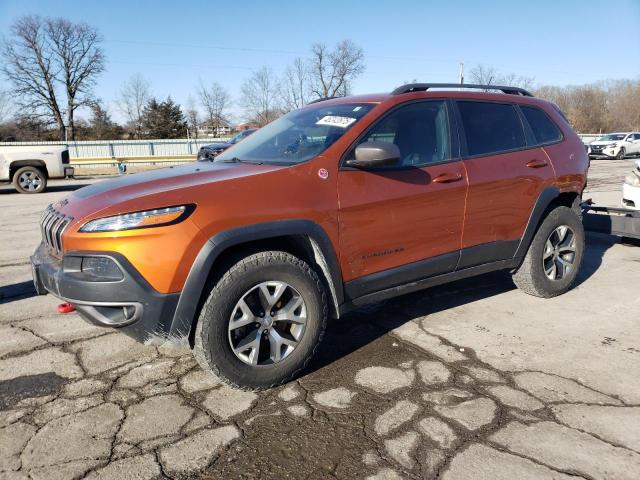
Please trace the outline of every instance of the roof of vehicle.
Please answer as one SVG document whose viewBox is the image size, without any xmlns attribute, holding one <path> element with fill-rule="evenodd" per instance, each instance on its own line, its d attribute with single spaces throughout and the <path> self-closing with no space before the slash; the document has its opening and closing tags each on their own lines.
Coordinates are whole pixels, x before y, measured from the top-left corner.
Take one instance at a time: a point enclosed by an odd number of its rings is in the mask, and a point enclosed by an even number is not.
<svg viewBox="0 0 640 480">
<path fill-rule="evenodd" d="M 514 101 L 520 103 L 529 103 L 546 102 L 545 100 L 535 97 L 526 90 L 516 87 L 491 85 L 455 84 L 406 84 L 389 93 L 383 93 L 359 95 L 344 97 L 334 97 L 315 100 L 306 106 L 322 103 L 328 105 L 350 103 L 380 103 L 394 99 L 402 99 L 427 98 L 431 97 L 440 98 L 444 97 L 478 99 L 497 101 Z"/>
</svg>

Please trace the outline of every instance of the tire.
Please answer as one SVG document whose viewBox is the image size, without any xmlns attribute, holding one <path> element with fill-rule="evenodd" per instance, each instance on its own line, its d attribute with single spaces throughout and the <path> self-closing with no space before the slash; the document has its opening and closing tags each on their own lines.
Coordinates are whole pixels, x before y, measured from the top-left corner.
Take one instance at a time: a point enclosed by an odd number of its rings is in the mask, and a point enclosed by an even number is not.
<svg viewBox="0 0 640 480">
<path fill-rule="evenodd" d="M 625 158 L 626 152 L 624 147 L 622 147 L 619 152 L 617 156 L 616 157 L 617 160 L 622 160 Z"/>
<path fill-rule="evenodd" d="M 559 206 L 548 212 L 533 238 L 526 255 L 522 263 L 512 276 L 514 282 L 519 289 L 530 295 L 545 298 L 550 298 L 564 293 L 571 288 L 577 277 L 584 253 L 585 243 L 585 236 L 583 226 L 579 215 L 573 210 L 567 207 Z M 572 234 L 574 252 L 571 254 L 569 235 Z M 563 227 L 568 227 L 564 239 L 560 242 Z M 553 246 L 557 241 L 559 249 L 552 249 L 550 254 L 549 245 Z M 572 266 L 565 272 L 563 267 L 567 262 Z M 562 276 L 553 280 L 548 274 L 552 276 Z"/>
<path fill-rule="evenodd" d="M 41 193 L 46 189 L 47 183 L 47 177 L 41 170 L 36 167 L 30 166 L 25 166 L 16 171 L 13 177 L 13 182 L 14 186 L 19 193 L 30 194 Z"/>
<path fill-rule="evenodd" d="M 273 387 L 292 380 L 306 367 L 318 348 L 326 329 L 328 313 L 328 303 L 326 291 L 318 275 L 306 262 L 288 253 L 277 251 L 267 251 L 250 255 L 234 264 L 212 288 L 200 312 L 194 338 L 194 355 L 203 369 L 211 371 L 227 384 L 246 390 L 259 390 Z M 288 353 L 290 346 L 284 345 L 274 348 L 271 342 L 274 331 L 290 339 L 296 337 L 277 328 L 298 328 L 295 323 L 277 321 L 268 315 L 287 310 L 295 298 L 303 300 L 303 307 L 296 307 L 300 317 L 307 316 L 295 347 Z M 266 313 L 263 289 L 270 284 L 283 284 L 288 287 L 270 312 Z M 233 352 L 248 338 L 255 338 L 255 331 L 257 335 L 258 348 L 249 350 L 250 354 Z M 232 322 L 244 322 L 246 310 L 240 307 L 242 299 L 250 312 L 245 318 L 252 318 L 248 324 L 232 331 Z M 234 346 L 236 335 L 242 339 Z M 263 341 L 259 329 L 265 329 Z M 256 323 L 274 321 L 271 325 Z M 248 361 L 256 361 L 257 365 L 251 365 Z M 281 356 L 281 360 L 275 361 L 276 356 Z M 265 360 L 264 354 L 271 355 Z M 277 296 L 275 289 L 272 298 Z M 259 318 L 261 312 L 265 318 Z"/>
</svg>

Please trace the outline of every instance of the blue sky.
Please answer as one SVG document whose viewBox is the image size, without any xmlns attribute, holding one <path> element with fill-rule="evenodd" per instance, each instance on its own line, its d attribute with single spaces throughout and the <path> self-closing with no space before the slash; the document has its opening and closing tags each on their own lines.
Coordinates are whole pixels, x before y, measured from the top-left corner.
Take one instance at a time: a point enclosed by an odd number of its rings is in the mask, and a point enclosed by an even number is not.
<svg viewBox="0 0 640 480">
<path fill-rule="evenodd" d="M 347 37 L 364 48 L 367 70 L 354 84 L 354 93 L 389 91 L 406 80 L 448 82 L 457 80 L 459 62 L 464 61 L 467 72 L 479 63 L 495 67 L 502 72 L 534 77 L 536 84 L 579 84 L 614 78 L 640 78 L 640 0 L 577 1 L 569 0 L 498 1 L 478 0 L 421 1 L 417 0 L 335 1 L 190 1 L 0 0 L 0 36 L 6 36 L 13 21 L 22 14 L 63 17 L 75 21 L 84 21 L 98 28 L 103 35 L 108 69 L 100 78 L 95 91 L 107 104 L 115 118 L 120 118 L 113 102 L 122 83 L 134 73 L 142 73 L 150 82 L 157 97 L 170 96 L 184 104 L 200 81 L 216 80 L 228 88 L 237 101 L 242 81 L 254 70 L 266 64 L 279 73 L 294 57 L 306 55 L 312 42 L 322 41 L 331 44 Z M 7 88 L 5 81 L 0 79 L 0 88 Z"/>
</svg>

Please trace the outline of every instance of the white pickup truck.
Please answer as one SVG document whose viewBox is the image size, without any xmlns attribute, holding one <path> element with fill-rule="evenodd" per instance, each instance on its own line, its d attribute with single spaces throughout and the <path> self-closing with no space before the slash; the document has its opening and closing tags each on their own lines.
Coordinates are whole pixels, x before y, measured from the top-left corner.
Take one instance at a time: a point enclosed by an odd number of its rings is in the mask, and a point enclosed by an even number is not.
<svg viewBox="0 0 640 480">
<path fill-rule="evenodd" d="M 42 193 L 46 188 L 47 180 L 51 178 L 63 178 L 73 176 L 75 168 L 69 165 L 69 152 L 67 146 L 51 145 L 42 146 L 0 146 L 0 181 L 11 181 L 19 193 Z"/>
</svg>

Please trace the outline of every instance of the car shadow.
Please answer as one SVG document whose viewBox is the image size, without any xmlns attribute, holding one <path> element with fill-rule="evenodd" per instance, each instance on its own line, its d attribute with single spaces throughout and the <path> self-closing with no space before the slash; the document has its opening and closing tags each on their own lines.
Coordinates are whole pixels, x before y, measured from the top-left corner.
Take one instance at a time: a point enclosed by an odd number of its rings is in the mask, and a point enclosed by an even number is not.
<svg viewBox="0 0 640 480">
<path fill-rule="evenodd" d="M 21 299 L 29 298 L 37 295 L 35 289 L 33 282 L 31 280 L 13 284 L 0 286 L 0 304 L 9 303 L 16 300 Z"/>
<path fill-rule="evenodd" d="M 586 232 L 586 250 L 577 280 L 573 288 L 579 286 L 595 274 L 602 264 L 602 260 L 607 250 L 616 244 L 620 243 L 620 238 L 616 236 L 590 232 Z"/>
<path fill-rule="evenodd" d="M 55 185 L 48 186 L 44 193 L 67 192 L 75 191 L 83 187 L 90 185 L 89 183 L 83 183 L 79 184 L 75 184 Z M 0 195 L 5 194 L 9 194 L 22 195 L 12 186 L 7 186 L 4 188 L 0 188 Z"/>
<path fill-rule="evenodd" d="M 461 280 L 405 295 L 383 302 L 362 307 L 337 320 L 330 321 L 323 341 L 305 373 L 310 374 L 347 356 L 415 318 L 433 314 L 505 293 L 516 288 L 508 271 L 499 271 Z M 587 233 L 587 246 L 580 273 L 574 288 L 582 284 L 595 274 L 602 264 L 602 258 L 609 248 L 619 242 L 618 237 Z"/>
<path fill-rule="evenodd" d="M 312 373 L 356 351 L 415 318 L 436 313 L 507 292 L 516 288 L 507 272 L 493 272 L 405 295 L 380 303 L 368 305 L 351 312 L 340 319 L 330 321 L 323 341 L 305 373 Z"/>
</svg>

